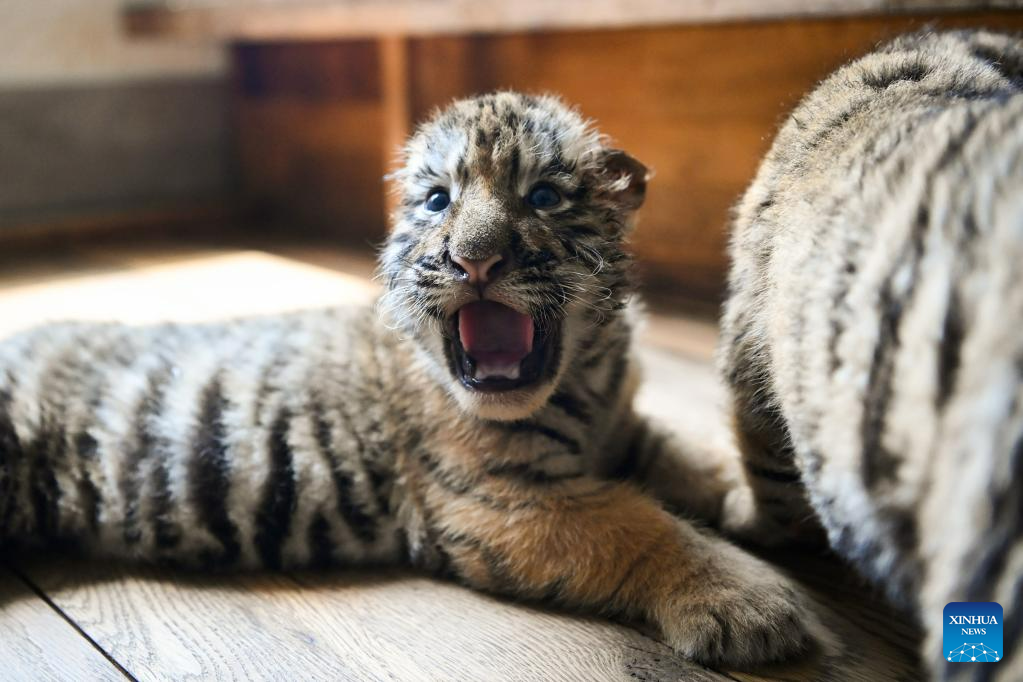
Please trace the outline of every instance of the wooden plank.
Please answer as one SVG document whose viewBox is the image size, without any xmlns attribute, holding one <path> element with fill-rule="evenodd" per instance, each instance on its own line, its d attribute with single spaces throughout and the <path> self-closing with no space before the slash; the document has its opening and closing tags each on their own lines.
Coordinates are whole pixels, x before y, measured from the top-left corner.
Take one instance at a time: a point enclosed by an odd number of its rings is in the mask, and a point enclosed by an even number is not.
<svg viewBox="0 0 1023 682">
<path fill-rule="evenodd" d="M 380 680 L 468 679 L 663 680 L 671 679 L 758 682 L 833 679 L 866 682 L 882 679 L 913 679 L 920 674 L 914 649 L 919 635 L 904 619 L 865 595 L 835 562 L 808 555 L 788 555 L 788 563 L 818 572 L 828 590 L 810 589 L 831 641 L 825 649 L 800 661 L 749 671 L 712 671 L 674 656 L 667 647 L 631 628 L 598 619 L 570 615 L 492 597 L 397 570 L 349 571 L 287 575 L 202 575 L 161 569 L 36 559 L 22 567 L 59 608 L 138 679 L 266 679 L 287 677 Z"/>
<path fill-rule="evenodd" d="M 369 248 L 338 248 L 336 244 L 325 244 L 321 242 L 314 242 L 307 244 L 296 243 L 293 239 L 286 242 L 264 240 L 254 244 L 270 253 L 290 260 L 328 269 L 343 275 L 362 278 L 366 282 L 377 286 L 381 286 L 381 281 L 374 279 L 377 262 L 375 251 Z"/>
<path fill-rule="evenodd" d="M 633 670 L 656 671 L 661 679 L 726 680 L 693 664 L 673 659 L 667 648 L 626 627 L 602 621 L 554 613 L 496 599 L 452 585 L 393 571 L 348 571 L 325 574 L 206 576 L 148 568 L 135 570 L 115 565 L 44 560 L 27 564 L 25 569 L 60 608 L 139 680 L 296 678 L 381 680 L 504 679 L 627 680 Z"/>
<path fill-rule="evenodd" d="M 428 35 L 462 33 L 615 28 L 798 17 L 844 16 L 888 12 L 956 11 L 997 7 L 1019 7 L 1017 0 L 704 0 L 700 2 L 680 2 L 672 0 L 636 0 L 626 3 L 615 0 L 519 0 L 515 2 L 468 0 L 392 0 L 388 2 L 367 2 L 363 0 L 336 0 L 330 3 L 238 0 L 154 0 L 129 3 L 123 16 L 129 32 L 138 35 L 255 40 L 281 39 L 298 40 L 362 37 L 384 35 Z"/>
<path fill-rule="evenodd" d="M 38 681 L 63 680 L 124 680 L 123 676 L 112 663 L 56 611 L 24 583 L 19 577 L 0 563 L 0 660 L 2 667 L 0 678 L 8 680 L 34 680 Z"/>
</svg>

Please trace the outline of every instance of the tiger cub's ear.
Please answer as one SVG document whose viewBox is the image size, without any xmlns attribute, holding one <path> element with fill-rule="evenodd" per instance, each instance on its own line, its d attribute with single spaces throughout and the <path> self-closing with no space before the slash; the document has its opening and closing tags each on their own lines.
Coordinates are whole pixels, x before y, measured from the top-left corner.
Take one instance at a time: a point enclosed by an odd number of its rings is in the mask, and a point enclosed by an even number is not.
<svg viewBox="0 0 1023 682">
<path fill-rule="evenodd" d="M 650 172 L 645 165 L 622 150 L 614 149 L 606 149 L 601 152 L 598 160 L 599 178 L 598 194 L 616 204 L 624 211 L 634 211 L 642 205 L 645 197 L 647 180 L 650 176 Z"/>
</svg>

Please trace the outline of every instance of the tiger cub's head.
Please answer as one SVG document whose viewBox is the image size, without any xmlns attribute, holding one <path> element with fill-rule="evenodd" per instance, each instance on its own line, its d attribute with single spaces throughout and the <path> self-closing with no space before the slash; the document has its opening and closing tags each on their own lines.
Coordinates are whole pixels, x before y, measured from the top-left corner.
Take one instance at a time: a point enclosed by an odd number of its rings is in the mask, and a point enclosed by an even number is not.
<svg viewBox="0 0 1023 682">
<path fill-rule="evenodd" d="M 622 247 L 634 214 L 644 199 L 647 168 L 623 152 L 609 147 L 590 124 L 555 98 L 504 92 L 457 101 L 420 126 L 404 148 L 404 165 L 394 176 L 399 197 L 391 234 L 381 255 L 381 271 L 387 288 L 381 304 L 386 320 L 414 342 L 435 378 L 444 384 L 463 409 L 488 419 L 520 419 L 545 404 L 583 344 L 620 310 L 629 291 L 629 259 Z"/>
</svg>

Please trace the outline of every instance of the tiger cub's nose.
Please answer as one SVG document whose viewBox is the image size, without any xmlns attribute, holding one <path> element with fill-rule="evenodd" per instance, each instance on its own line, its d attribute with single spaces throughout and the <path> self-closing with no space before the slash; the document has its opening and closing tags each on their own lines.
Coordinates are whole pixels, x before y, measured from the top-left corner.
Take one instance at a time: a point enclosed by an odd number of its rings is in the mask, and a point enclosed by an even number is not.
<svg viewBox="0 0 1023 682">
<path fill-rule="evenodd" d="M 496 266 L 504 260 L 500 254 L 496 254 L 484 260 L 478 260 L 465 258 L 452 254 L 451 260 L 467 279 L 468 283 L 476 285 L 487 284 L 489 276 L 496 272 Z"/>
</svg>

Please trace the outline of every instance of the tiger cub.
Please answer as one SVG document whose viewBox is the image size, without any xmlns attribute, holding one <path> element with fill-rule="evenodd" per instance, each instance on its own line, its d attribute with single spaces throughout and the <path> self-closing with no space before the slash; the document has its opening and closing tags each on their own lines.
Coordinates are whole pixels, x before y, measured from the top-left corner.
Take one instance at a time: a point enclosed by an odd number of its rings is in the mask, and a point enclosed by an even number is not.
<svg viewBox="0 0 1023 682">
<path fill-rule="evenodd" d="M 1023 680 L 1023 211 L 1023 40 L 986 31 L 904 36 L 837 71 L 805 98 L 786 122 L 737 209 L 731 246 L 732 266 L 720 355 L 747 470 L 760 511 L 755 536 L 798 532 L 801 519 L 816 514 L 836 550 L 857 563 L 896 598 L 916 609 L 927 632 L 925 656 L 936 676 Z M 1004 658 L 995 665 L 947 666 L 942 646 L 942 609 L 952 601 L 998 601 L 1004 608 Z"/>
<path fill-rule="evenodd" d="M 95 553 L 202 567 L 280 567 L 407 563 L 480 589 L 655 624 L 678 653 L 703 661 L 739 666 L 796 655 L 807 646 L 810 616 L 792 584 L 766 564 L 667 512 L 657 500 L 614 475 L 631 470 L 659 471 L 650 486 L 664 488 L 665 461 L 686 475 L 685 462 L 667 438 L 631 411 L 637 376 L 630 355 L 629 264 L 623 245 L 645 193 L 646 168 L 621 151 L 610 148 L 591 126 L 555 99 L 503 92 L 457 102 L 418 129 L 404 149 L 404 167 L 395 175 L 400 200 L 379 266 L 386 289 L 376 309 L 333 309 L 216 324 L 134 328 L 112 324 L 63 324 L 36 329 L 0 343 L 0 544 L 70 541 Z M 682 495 L 688 510 L 714 522 L 721 514 L 726 484 L 705 479 Z"/>
</svg>

